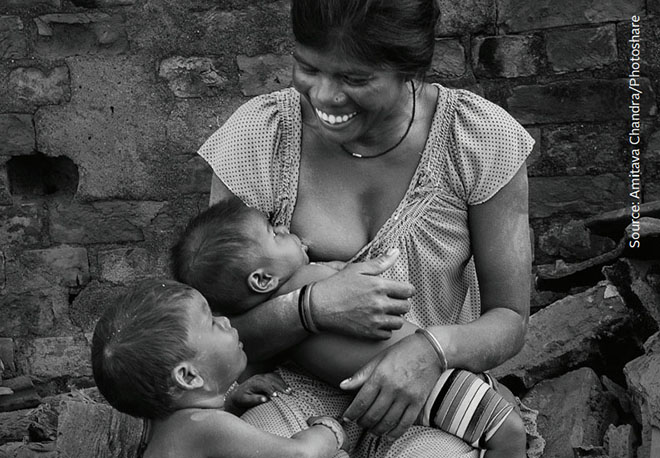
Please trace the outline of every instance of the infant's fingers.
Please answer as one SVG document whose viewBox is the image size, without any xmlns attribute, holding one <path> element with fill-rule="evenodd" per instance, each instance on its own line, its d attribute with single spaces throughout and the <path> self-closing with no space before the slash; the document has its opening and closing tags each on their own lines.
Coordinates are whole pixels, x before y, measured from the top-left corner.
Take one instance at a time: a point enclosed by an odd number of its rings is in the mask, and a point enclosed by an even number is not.
<svg viewBox="0 0 660 458">
<path fill-rule="evenodd" d="M 283 392 L 287 394 L 291 392 L 291 388 L 287 384 L 277 373 L 271 373 L 266 375 L 272 387 L 275 392 Z"/>
</svg>

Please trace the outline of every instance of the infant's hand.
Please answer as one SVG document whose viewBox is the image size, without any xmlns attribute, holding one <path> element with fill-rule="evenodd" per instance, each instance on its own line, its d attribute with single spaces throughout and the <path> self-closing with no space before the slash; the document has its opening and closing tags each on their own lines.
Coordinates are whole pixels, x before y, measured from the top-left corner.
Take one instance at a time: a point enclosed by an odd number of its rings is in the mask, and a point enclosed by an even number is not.
<svg viewBox="0 0 660 458">
<path fill-rule="evenodd" d="M 337 441 L 337 448 L 346 452 L 348 452 L 349 446 L 346 433 L 341 423 L 335 419 L 329 416 L 314 416 L 308 418 L 307 422 L 310 427 L 320 425 L 329 429 L 334 434 Z"/>
<path fill-rule="evenodd" d="M 277 373 L 267 373 L 265 374 L 258 374 L 249 378 L 240 384 L 227 395 L 226 402 L 235 407 L 241 409 L 247 409 L 266 402 L 273 397 L 277 397 L 278 393 L 289 393 L 292 391 Z"/>
</svg>

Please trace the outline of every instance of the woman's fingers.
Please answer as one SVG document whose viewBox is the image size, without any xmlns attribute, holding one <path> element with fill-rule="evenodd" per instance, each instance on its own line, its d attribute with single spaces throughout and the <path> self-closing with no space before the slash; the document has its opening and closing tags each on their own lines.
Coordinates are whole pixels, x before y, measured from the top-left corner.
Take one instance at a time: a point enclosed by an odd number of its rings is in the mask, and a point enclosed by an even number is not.
<svg viewBox="0 0 660 458">
<path fill-rule="evenodd" d="M 366 420 L 366 423 L 374 424 L 370 431 L 373 434 L 380 436 L 387 435 L 392 430 L 396 428 L 399 424 L 405 411 L 407 411 L 408 406 L 404 403 L 398 402 L 393 398 L 393 402 L 385 412 L 376 420 L 376 415 L 370 416 L 371 412 L 371 408 L 364 417 L 374 419 L 374 421 Z M 385 406 L 389 400 L 385 398 L 381 405 Z M 378 400 L 374 403 L 378 405 Z"/>
<path fill-rule="evenodd" d="M 419 413 L 417 408 L 409 405 L 403 414 L 400 418 L 398 424 L 392 429 L 388 432 L 384 433 L 388 436 L 386 437 L 393 439 L 397 439 L 404 434 L 415 421 L 418 417 Z"/>
<path fill-rule="evenodd" d="M 394 265 L 400 253 L 398 249 L 390 249 L 385 254 L 363 262 L 354 264 L 352 267 L 360 273 L 370 275 L 379 275 L 387 270 Z"/>
</svg>

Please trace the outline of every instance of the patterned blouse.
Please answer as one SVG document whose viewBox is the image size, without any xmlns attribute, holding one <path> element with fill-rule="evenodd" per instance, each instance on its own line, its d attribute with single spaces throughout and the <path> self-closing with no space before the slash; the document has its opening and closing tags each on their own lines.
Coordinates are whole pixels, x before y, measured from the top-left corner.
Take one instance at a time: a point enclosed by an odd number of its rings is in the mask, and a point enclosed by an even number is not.
<svg viewBox="0 0 660 458">
<path fill-rule="evenodd" d="M 412 283 L 417 291 L 406 319 L 420 326 L 467 323 L 479 317 L 480 307 L 477 279 L 472 257 L 468 225 L 468 206 L 486 202 L 513 177 L 531 151 L 534 141 L 521 125 L 500 107 L 468 91 L 451 89 L 435 85 L 440 92 L 429 135 L 416 171 L 400 204 L 371 241 L 354 256 L 351 261 L 362 261 L 378 255 L 393 247 L 398 248 L 401 254 L 395 266 L 382 275 L 389 278 Z M 300 94 L 292 88 L 254 98 L 243 105 L 200 148 L 199 153 L 228 188 L 247 204 L 269 214 L 273 223 L 289 227 L 297 196 L 302 128 Z"/>
</svg>

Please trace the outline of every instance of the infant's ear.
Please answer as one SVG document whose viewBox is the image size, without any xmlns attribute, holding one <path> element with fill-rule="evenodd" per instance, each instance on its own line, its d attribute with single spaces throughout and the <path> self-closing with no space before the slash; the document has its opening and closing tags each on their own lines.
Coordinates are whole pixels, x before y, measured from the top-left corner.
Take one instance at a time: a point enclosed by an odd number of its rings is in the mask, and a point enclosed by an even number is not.
<svg viewBox="0 0 660 458">
<path fill-rule="evenodd" d="M 199 372 L 191 363 L 186 361 L 178 364 L 173 369 L 171 375 L 176 384 L 180 389 L 187 390 L 191 390 L 203 387 L 204 385 L 204 381 Z"/>
<path fill-rule="evenodd" d="M 273 292 L 279 285 L 279 278 L 266 272 L 263 268 L 259 268 L 250 274 L 247 279 L 248 286 L 253 292 L 261 294 Z"/>
</svg>

